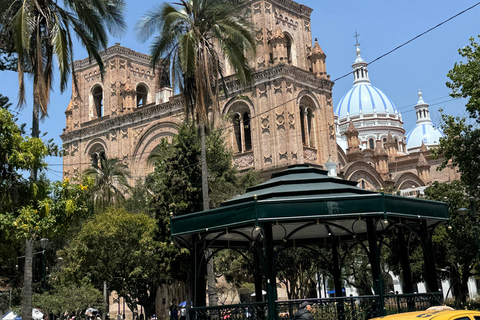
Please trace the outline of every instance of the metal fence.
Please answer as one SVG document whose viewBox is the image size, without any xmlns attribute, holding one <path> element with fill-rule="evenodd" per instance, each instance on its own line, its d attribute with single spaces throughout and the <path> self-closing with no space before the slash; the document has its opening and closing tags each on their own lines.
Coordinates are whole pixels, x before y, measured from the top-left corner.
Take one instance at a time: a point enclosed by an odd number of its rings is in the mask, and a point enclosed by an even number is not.
<svg viewBox="0 0 480 320">
<path fill-rule="evenodd" d="M 309 301 L 312 307 L 311 313 L 315 320 L 365 320 L 385 315 L 414 311 L 420 311 L 425 310 L 431 306 L 443 304 L 443 293 L 438 293 L 407 294 L 389 295 L 384 296 L 384 312 L 380 308 L 380 296 L 347 297 L 278 301 L 276 302 L 276 319 L 281 320 L 293 320 L 301 302 L 305 301 Z M 262 301 L 261 303 L 250 303 L 192 308 L 190 315 L 192 320 L 273 320 L 275 317 L 269 317 L 267 303 Z"/>
</svg>

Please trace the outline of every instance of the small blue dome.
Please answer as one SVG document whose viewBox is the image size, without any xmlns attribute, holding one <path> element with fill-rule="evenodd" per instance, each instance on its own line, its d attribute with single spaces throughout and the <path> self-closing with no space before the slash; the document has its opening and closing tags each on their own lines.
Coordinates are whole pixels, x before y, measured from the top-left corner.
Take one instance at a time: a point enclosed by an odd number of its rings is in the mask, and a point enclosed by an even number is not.
<svg viewBox="0 0 480 320">
<path fill-rule="evenodd" d="M 368 83 L 361 83 L 353 86 L 343 97 L 340 101 L 336 109 L 336 113 L 340 119 L 346 118 L 347 115 L 352 116 L 361 114 L 385 113 L 397 114 L 398 112 L 394 104 L 382 91 Z"/>
<path fill-rule="evenodd" d="M 444 135 L 440 128 L 436 128 L 430 121 L 425 123 L 421 123 L 416 125 L 416 127 L 406 136 L 407 142 L 407 150 L 413 150 L 411 149 L 421 148 L 422 142 L 429 147 L 439 145 L 441 139 Z"/>
</svg>

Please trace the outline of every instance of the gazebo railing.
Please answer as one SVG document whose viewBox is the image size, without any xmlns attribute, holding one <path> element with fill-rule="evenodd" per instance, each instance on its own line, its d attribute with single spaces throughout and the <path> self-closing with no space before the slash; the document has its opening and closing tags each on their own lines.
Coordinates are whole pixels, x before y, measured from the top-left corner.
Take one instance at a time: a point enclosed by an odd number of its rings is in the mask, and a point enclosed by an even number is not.
<svg viewBox="0 0 480 320">
<path fill-rule="evenodd" d="M 360 297 L 343 297 L 333 298 L 311 299 L 305 299 L 310 302 L 312 307 L 311 313 L 315 319 L 324 320 L 364 320 L 380 316 L 379 309 L 379 296 L 364 296 Z M 291 300 L 287 301 L 277 301 L 277 308 L 279 319 L 289 320 L 293 320 L 300 304 L 303 300 Z"/>
<path fill-rule="evenodd" d="M 268 309 L 267 302 L 262 302 L 258 303 L 246 303 L 230 305 L 225 305 L 205 307 L 196 307 L 191 309 L 190 313 L 191 319 L 200 320 L 264 320 L 268 319 Z"/>
<path fill-rule="evenodd" d="M 312 307 L 312 314 L 316 320 L 365 320 L 385 315 L 415 311 L 421 311 L 425 310 L 429 307 L 443 304 L 443 294 L 439 292 L 437 293 L 403 294 L 389 295 L 384 295 L 385 314 L 382 314 L 379 308 L 380 304 L 380 297 L 374 295 L 370 296 L 327 298 L 315 299 L 276 301 L 277 320 L 293 320 L 300 304 L 306 300 L 310 302 Z M 206 307 L 196 307 L 191 309 L 190 319 L 197 320 L 261 320 L 274 319 L 274 317 L 269 318 L 267 302 L 259 303 L 247 303 Z"/>
<path fill-rule="evenodd" d="M 443 304 L 443 292 L 437 292 L 435 293 L 404 294 L 386 295 L 384 297 L 386 315 L 406 312 L 419 311 L 425 310 L 430 307 Z"/>
</svg>

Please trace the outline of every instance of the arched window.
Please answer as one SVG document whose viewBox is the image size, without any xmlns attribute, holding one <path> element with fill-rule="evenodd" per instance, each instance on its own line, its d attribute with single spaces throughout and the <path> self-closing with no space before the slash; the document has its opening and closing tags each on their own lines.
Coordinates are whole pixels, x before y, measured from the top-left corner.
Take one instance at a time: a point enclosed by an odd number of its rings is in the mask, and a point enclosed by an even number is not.
<svg viewBox="0 0 480 320">
<path fill-rule="evenodd" d="M 371 138 L 367 141 L 369 141 L 369 148 L 373 150 L 374 150 L 375 146 L 374 148 L 374 140 L 375 139 Z"/>
<path fill-rule="evenodd" d="M 147 104 L 148 89 L 146 85 L 142 84 L 138 84 L 136 88 L 136 95 L 137 107 L 143 106 Z"/>
<path fill-rule="evenodd" d="M 314 123 L 314 114 L 312 108 L 301 105 L 300 108 L 300 120 L 302 135 L 302 141 L 303 145 L 310 147 L 315 148 L 315 144 Z"/>
<path fill-rule="evenodd" d="M 383 140 L 383 147 L 386 148 L 386 146 L 387 138 L 383 138 L 382 142 Z"/>
<path fill-rule="evenodd" d="M 234 135 L 234 152 L 244 152 L 251 151 L 252 149 L 251 121 L 250 111 L 243 111 L 241 112 L 235 112 L 232 119 L 233 123 Z"/>
<path fill-rule="evenodd" d="M 95 165 L 100 167 L 101 165 L 102 160 L 106 160 L 106 156 L 103 147 L 100 147 L 94 150 L 97 150 L 91 153 L 91 161 L 92 165 Z"/>
<path fill-rule="evenodd" d="M 398 141 L 399 140 L 395 139 L 395 147 L 398 151 L 399 148 L 398 145 Z"/>
<path fill-rule="evenodd" d="M 93 100 L 94 106 L 94 117 L 103 117 L 103 91 L 102 87 L 98 85 L 92 91 Z"/>
</svg>

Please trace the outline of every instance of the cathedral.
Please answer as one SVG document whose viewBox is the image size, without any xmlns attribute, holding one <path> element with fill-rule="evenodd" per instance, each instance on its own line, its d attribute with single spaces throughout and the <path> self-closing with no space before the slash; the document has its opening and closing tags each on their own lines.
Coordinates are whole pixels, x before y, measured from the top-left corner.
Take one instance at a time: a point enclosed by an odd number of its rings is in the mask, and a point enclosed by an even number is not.
<svg viewBox="0 0 480 320">
<path fill-rule="evenodd" d="M 326 55 L 311 33 L 311 9 L 292 0 L 251 0 L 243 12 L 252 22 L 257 49 L 256 56 L 250 58 L 250 65 L 255 71 L 254 84 L 246 89 L 239 85 L 228 62 L 223 60 L 229 97 L 220 101 L 221 123 L 228 145 L 234 153 L 234 164 L 241 170 L 254 169 L 267 176 L 292 164 L 307 164 L 330 170 L 330 174 L 358 182 L 359 187 L 374 190 L 397 190 L 405 195 L 415 194 L 433 182 L 458 179 L 456 168 L 449 167 L 441 171 L 435 171 L 443 159 L 433 159 L 429 150 L 439 143 L 442 132 L 432 124 L 427 104 L 419 91 L 416 107 L 417 125 L 408 135 L 404 130 L 402 117 L 395 105 L 382 91 L 371 84 L 366 62 L 362 59 L 359 45 L 352 54 L 353 86 L 341 99 L 335 108 L 332 103 L 332 82 L 326 70 Z M 169 140 L 175 135 L 185 118 L 182 100 L 169 86 L 159 87 L 162 69 L 151 70 L 149 56 L 115 44 L 101 53 L 105 67 L 105 75 L 101 77 L 98 65 L 87 58 L 74 62 L 77 87 L 65 112 L 66 126 L 61 137 L 67 154 L 63 159 L 63 176 L 69 177 L 79 174 L 101 158 L 119 158 L 132 172 L 133 180 L 144 177 L 154 169 L 147 162 L 148 155 L 165 139 Z"/>
</svg>

